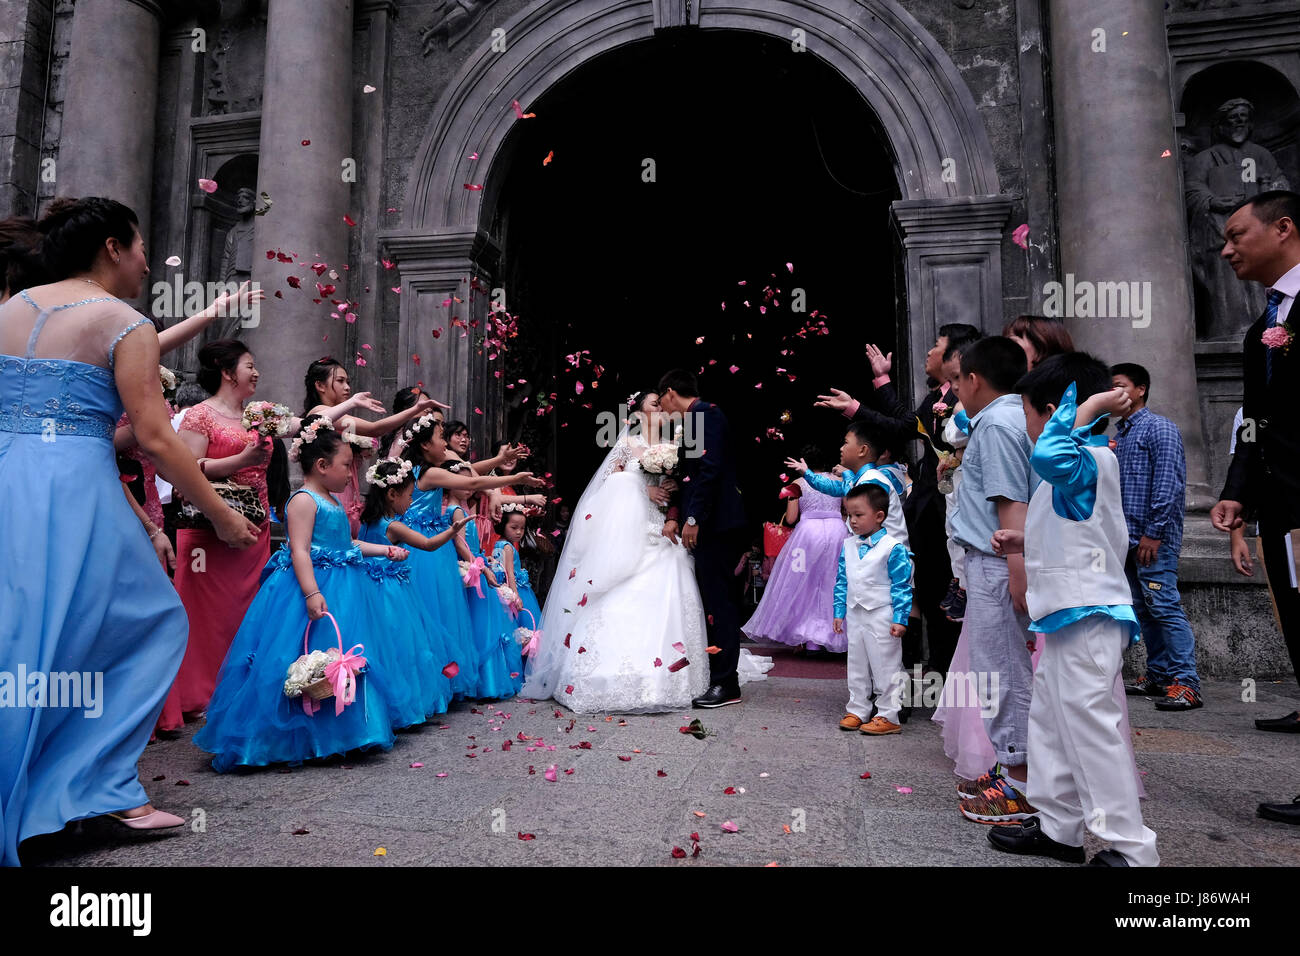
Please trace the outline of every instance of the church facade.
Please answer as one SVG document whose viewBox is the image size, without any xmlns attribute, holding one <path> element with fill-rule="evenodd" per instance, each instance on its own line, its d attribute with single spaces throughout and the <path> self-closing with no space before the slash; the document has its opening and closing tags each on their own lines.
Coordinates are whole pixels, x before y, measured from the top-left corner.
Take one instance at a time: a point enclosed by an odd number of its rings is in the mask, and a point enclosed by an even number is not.
<svg viewBox="0 0 1300 956">
<path fill-rule="evenodd" d="M 140 213 L 157 287 L 139 306 L 167 324 L 213 284 L 253 279 L 274 295 L 257 320 L 233 327 L 261 357 L 262 393 L 297 406 L 307 363 L 328 352 L 348 363 L 355 386 L 383 395 L 422 381 L 466 418 L 480 443 L 496 437 L 555 397 L 493 364 L 516 330 L 506 304 L 518 283 L 522 208 L 509 181 L 527 112 L 561 111 L 565 95 L 622 62 L 629 110 L 669 94 L 657 75 L 635 83 L 637 58 L 659 45 L 708 51 L 731 38 L 728 64 L 808 58 L 867 109 L 887 170 L 880 221 L 827 227 L 878 230 L 891 253 L 896 372 L 919 389 L 924 355 L 942 323 L 968 322 L 995 333 L 1018 313 L 1061 315 L 1081 348 L 1151 368 L 1155 409 L 1180 425 L 1188 455 L 1189 526 L 1183 561 L 1186 600 L 1210 672 L 1260 674 L 1288 669 L 1260 581 L 1239 581 L 1203 515 L 1224 481 L 1232 419 L 1240 402 L 1240 335 L 1262 308 L 1262 289 L 1237 282 L 1216 254 L 1225 211 L 1255 191 L 1300 184 L 1300 15 L 1293 2 L 1205 0 L 834 0 L 10 0 L 0 32 L 0 215 L 36 215 L 54 195 L 112 195 Z M 192 371 L 197 343 L 172 364 Z"/>
</svg>

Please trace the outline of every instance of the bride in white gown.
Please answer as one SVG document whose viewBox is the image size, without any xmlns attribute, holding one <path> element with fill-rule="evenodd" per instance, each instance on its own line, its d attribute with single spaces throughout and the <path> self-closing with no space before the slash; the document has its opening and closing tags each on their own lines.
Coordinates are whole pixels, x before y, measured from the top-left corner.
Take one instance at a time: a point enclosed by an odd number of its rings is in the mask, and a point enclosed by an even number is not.
<svg viewBox="0 0 1300 956">
<path fill-rule="evenodd" d="M 666 421 L 654 392 L 636 395 L 633 416 L 575 506 L 569 531 L 543 611 L 541 645 L 527 663 L 522 698 L 553 699 L 576 713 L 634 713 L 683 709 L 710 686 L 704 614 L 689 551 L 663 536 L 664 513 L 650 498 L 658 475 L 649 475 L 641 469 L 641 456 L 659 440 L 659 427 Z"/>
</svg>

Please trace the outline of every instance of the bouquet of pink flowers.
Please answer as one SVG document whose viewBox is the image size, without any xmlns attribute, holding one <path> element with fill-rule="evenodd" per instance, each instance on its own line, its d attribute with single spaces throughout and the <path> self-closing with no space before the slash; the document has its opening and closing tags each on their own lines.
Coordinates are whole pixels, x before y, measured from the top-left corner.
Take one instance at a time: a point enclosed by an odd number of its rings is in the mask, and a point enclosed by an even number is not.
<svg viewBox="0 0 1300 956">
<path fill-rule="evenodd" d="M 286 406 L 265 401 L 250 402 L 245 408 L 241 423 L 243 428 L 257 431 L 262 437 L 283 437 L 289 430 L 293 416 L 291 410 Z"/>
<path fill-rule="evenodd" d="M 512 617 L 517 616 L 520 611 L 523 610 L 523 604 L 521 599 L 515 591 L 507 586 L 503 584 L 497 588 L 497 594 L 500 601 L 511 613 Z"/>
</svg>

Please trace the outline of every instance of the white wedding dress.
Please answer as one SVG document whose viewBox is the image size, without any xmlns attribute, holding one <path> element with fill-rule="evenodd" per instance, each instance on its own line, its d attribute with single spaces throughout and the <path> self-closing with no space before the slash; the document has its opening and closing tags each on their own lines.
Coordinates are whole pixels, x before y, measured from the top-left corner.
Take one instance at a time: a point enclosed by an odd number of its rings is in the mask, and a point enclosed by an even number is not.
<svg viewBox="0 0 1300 956">
<path fill-rule="evenodd" d="M 578 713 L 639 713 L 683 709 L 709 688 L 709 672 L 704 611 L 695 581 L 692 554 L 663 536 L 664 514 L 646 495 L 650 479 L 641 469 L 640 459 L 648 447 L 643 437 L 624 431 L 578 502 L 543 613 L 541 647 L 528 661 L 522 697 L 553 700 Z"/>
</svg>

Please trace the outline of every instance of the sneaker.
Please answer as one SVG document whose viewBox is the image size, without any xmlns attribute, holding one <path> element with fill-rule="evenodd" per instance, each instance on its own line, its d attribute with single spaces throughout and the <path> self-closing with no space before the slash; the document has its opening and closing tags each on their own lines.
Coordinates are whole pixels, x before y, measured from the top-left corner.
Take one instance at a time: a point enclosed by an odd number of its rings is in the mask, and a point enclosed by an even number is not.
<svg viewBox="0 0 1300 956">
<path fill-rule="evenodd" d="M 968 799 L 960 801 L 960 809 L 963 816 L 973 821 L 986 824 L 1002 824 L 1015 823 L 1027 819 L 1038 811 L 1030 805 L 1025 796 L 1004 778 L 997 785 L 986 790 L 980 795 L 972 799 Z"/>
<path fill-rule="evenodd" d="M 1168 687 L 1148 676 L 1144 676 L 1134 683 L 1125 685 L 1125 695 L 1134 696 L 1163 697 L 1167 694 Z"/>
<path fill-rule="evenodd" d="M 988 772 L 973 780 L 965 778 L 960 778 L 956 785 L 957 793 L 961 799 L 974 799 L 978 797 L 986 790 L 996 786 L 999 781 L 1005 778 L 1000 762 L 995 762 Z"/>
<path fill-rule="evenodd" d="M 1190 687 L 1176 683 L 1168 685 L 1166 697 L 1156 701 L 1155 708 L 1162 711 L 1184 711 L 1203 707 L 1203 702 L 1198 692 Z"/>
<path fill-rule="evenodd" d="M 958 588 L 948 606 L 945 615 L 949 620 L 958 623 L 964 621 L 964 613 L 967 601 L 967 595 L 965 589 Z"/>
</svg>

